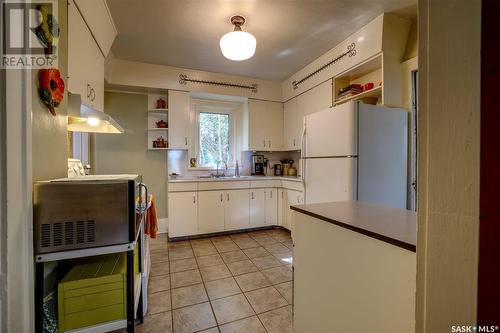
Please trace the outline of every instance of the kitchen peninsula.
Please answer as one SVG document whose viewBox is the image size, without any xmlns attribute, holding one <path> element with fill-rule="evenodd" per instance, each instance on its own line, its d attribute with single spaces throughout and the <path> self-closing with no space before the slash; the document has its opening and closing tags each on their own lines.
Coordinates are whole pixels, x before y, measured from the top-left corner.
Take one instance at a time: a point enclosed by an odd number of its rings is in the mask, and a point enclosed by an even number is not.
<svg viewBox="0 0 500 333">
<path fill-rule="evenodd" d="M 292 223 L 294 231 L 294 331 L 335 332 L 414 332 L 416 257 L 416 216 L 414 212 L 360 202 L 347 201 L 329 203 L 301 205 L 292 207 Z"/>
</svg>

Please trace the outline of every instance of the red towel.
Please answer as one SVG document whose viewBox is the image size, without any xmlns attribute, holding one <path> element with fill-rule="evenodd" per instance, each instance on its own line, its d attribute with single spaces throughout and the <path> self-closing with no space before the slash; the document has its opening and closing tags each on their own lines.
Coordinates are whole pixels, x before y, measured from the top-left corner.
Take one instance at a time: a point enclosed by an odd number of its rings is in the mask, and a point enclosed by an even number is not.
<svg viewBox="0 0 500 333">
<path fill-rule="evenodd" d="M 145 234 L 149 236 L 154 239 L 158 238 L 157 237 L 158 226 L 157 215 L 156 209 L 154 203 L 154 199 L 153 195 L 150 195 L 150 203 L 148 206 L 146 213 L 146 217 Z"/>
</svg>

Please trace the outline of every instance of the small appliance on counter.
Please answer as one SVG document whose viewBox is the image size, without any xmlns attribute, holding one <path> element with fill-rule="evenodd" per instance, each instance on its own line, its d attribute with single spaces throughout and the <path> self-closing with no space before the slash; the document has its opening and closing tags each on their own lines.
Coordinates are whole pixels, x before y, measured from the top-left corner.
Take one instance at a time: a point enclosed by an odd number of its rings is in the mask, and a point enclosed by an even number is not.
<svg viewBox="0 0 500 333">
<path fill-rule="evenodd" d="M 274 176 L 281 176 L 283 175 L 283 171 L 282 166 L 281 164 L 275 164 L 273 167 L 274 172 Z"/>
<path fill-rule="evenodd" d="M 251 174 L 254 175 L 263 175 L 265 174 L 264 155 L 252 155 L 252 163 Z"/>
<path fill-rule="evenodd" d="M 289 169 L 293 166 L 294 162 L 294 160 L 284 159 L 286 160 L 281 160 L 282 166 L 282 174 L 285 176 L 290 176 L 289 173 Z M 296 171 L 295 174 L 296 176 Z"/>
</svg>

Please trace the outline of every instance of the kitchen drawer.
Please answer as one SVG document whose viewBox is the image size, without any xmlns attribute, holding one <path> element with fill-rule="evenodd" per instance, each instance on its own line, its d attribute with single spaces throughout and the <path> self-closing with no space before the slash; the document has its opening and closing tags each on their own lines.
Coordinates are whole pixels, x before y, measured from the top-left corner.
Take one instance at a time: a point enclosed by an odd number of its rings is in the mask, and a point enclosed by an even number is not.
<svg viewBox="0 0 500 333">
<path fill-rule="evenodd" d="M 298 191 L 302 192 L 304 190 L 302 182 L 294 181 L 290 181 L 282 180 L 281 183 L 281 187 L 291 190 Z"/>
<path fill-rule="evenodd" d="M 212 190 L 216 190 L 239 189 L 246 189 L 250 188 L 250 181 L 211 181 L 207 182 L 200 182 L 198 185 L 198 191 Z"/>
<path fill-rule="evenodd" d="M 281 187 L 281 182 L 280 180 L 272 179 L 267 179 L 265 180 L 254 180 L 250 181 L 250 188 L 268 188 Z"/>
<path fill-rule="evenodd" d="M 198 182 L 169 182 L 168 185 L 168 192 L 184 192 L 188 191 L 190 192 L 197 191 L 198 189 Z"/>
</svg>

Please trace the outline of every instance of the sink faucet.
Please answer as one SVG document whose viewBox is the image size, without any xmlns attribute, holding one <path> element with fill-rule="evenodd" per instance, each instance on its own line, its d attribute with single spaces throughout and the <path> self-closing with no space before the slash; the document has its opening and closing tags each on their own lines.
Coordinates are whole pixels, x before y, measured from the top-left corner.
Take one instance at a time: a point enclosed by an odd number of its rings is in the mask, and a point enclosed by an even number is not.
<svg viewBox="0 0 500 333">
<path fill-rule="evenodd" d="M 216 177 L 225 176 L 225 175 L 223 172 L 222 175 L 219 175 L 219 167 L 220 163 L 224 163 L 226 171 L 228 168 L 227 162 L 221 160 L 217 162 Z"/>
</svg>

